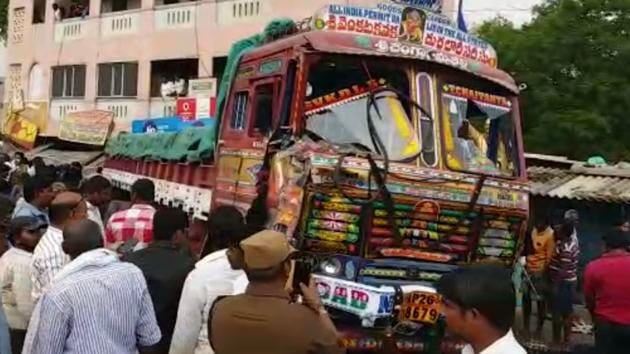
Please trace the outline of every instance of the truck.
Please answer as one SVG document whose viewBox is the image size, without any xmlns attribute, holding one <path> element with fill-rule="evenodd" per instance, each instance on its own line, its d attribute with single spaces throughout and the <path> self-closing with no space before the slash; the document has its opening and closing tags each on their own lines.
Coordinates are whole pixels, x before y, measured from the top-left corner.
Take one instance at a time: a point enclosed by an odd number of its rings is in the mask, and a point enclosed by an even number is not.
<svg viewBox="0 0 630 354">
<path fill-rule="evenodd" d="M 442 275 L 474 262 L 497 262 L 509 267 L 515 261 L 525 234 L 529 204 L 518 100 L 519 86 L 509 74 L 497 68 L 497 56 L 490 44 L 458 29 L 448 18 L 422 7 L 391 2 L 371 8 L 331 4 L 303 22 L 275 21 L 261 33 L 234 44 L 220 86 L 215 124 L 173 133 L 121 134 L 110 139 L 106 149 L 108 156 L 103 173 L 124 190 L 140 177 L 155 180 L 158 203 L 183 207 L 201 227 L 212 209 L 220 205 L 234 205 L 253 218 L 262 213 L 266 227 L 284 232 L 304 255 L 312 258 L 319 293 L 339 328 L 348 351 L 455 353 L 463 345 L 445 334 L 435 284 Z"/>
</svg>

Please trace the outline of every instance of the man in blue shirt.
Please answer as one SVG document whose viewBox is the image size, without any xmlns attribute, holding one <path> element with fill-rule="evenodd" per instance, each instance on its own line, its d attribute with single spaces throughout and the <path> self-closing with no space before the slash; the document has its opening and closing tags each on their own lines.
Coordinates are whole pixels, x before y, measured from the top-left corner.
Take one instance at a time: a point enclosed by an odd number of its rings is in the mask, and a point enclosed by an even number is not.
<svg viewBox="0 0 630 354">
<path fill-rule="evenodd" d="M 20 216 L 36 217 L 47 224 L 49 224 L 49 219 L 46 211 L 52 202 L 55 196 L 52 190 L 52 180 L 41 177 L 29 177 L 24 180 L 24 195 L 16 204 L 12 217 L 14 218 Z"/>
<path fill-rule="evenodd" d="M 99 226 L 91 220 L 82 220 L 65 227 L 63 231 L 63 251 L 73 259 L 56 276 L 50 288 L 41 296 L 30 322 L 23 353 L 36 354 L 150 354 L 160 353 L 157 349 L 161 336 L 146 282 L 140 269 L 129 263 L 119 261 L 115 252 L 103 248 L 103 241 Z"/>
</svg>

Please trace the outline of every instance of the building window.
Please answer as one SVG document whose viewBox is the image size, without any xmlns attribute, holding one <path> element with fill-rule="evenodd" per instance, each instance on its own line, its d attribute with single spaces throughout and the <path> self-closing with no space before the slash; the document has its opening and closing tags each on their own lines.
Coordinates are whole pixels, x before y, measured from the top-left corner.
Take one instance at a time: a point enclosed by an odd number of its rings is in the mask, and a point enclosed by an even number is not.
<svg viewBox="0 0 630 354">
<path fill-rule="evenodd" d="M 151 97 L 181 97 L 187 95 L 188 83 L 190 79 L 194 79 L 198 77 L 198 71 L 199 63 L 198 59 L 171 59 L 169 60 L 157 60 L 151 62 L 151 83 L 150 91 Z"/>
<path fill-rule="evenodd" d="M 101 12 L 106 13 L 124 11 L 136 9 L 140 9 L 141 5 L 141 0 L 103 0 L 101 3 Z"/>
<path fill-rule="evenodd" d="M 47 88 L 44 80 L 45 76 L 41 65 L 34 63 L 31 67 L 29 74 L 28 97 L 28 101 L 38 101 L 45 100 Z"/>
<path fill-rule="evenodd" d="M 69 66 L 58 66 L 52 68 L 52 98 L 69 98 L 84 97 L 85 93 L 85 79 L 86 69 L 85 65 L 73 65 Z"/>
<path fill-rule="evenodd" d="M 254 115 L 255 113 L 254 130 L 255 133 L 264 134 L 268 133 L 272 126 L 273 112 L 274 88 L 274 84 L 265 84 L 256 87 L 255 94 L 255 104 Z"/>
<path fill-rule="evenodd" d="M 45 23 L 46 9 L 46 0 L 34 0 L 33 3 L 33 10 L 32 23 L 35 24 Z"/>
<path fill-rule="evenodd" d="M 122 63 L 115 63 L 99 64 L 98 69 L 98 97 L 135 97 L 137 94 L 137 84 L 138 64 L 135 62 L 124 62 Z"/>
<path fill-rule="evenodd" d="M 248 93 L 247 91 L 236 93 L 232 112 L 232 118 L 230 124 L 231 129 L 239 130 L 243 130 L 245 127 L 246 119 L 247 115 Z"/>
<path fill-rule="evenodd" d="M 227 63 L 227 58 L 226 56 L 223 56 L 219 57 L 213 57 L 212 62 L 212 77 L 217 78 L 217 84 L 219 88 L 220 86 Z"/>
</svg>

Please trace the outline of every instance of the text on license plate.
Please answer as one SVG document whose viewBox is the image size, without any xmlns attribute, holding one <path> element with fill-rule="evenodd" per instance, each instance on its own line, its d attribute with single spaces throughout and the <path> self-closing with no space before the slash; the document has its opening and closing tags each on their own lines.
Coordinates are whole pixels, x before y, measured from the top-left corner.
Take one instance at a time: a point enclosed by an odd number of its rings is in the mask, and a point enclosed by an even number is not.
<svg viewBox="0 0 630 354">
<path fill-rule="evenodd" d="M 439 317 L 440 313 L 441 298 L 438 294 L 422 292 L 413 292 L 405 295 L 404 296 L 403 304 L 400 311 L 399 317 L 401 320 L 405 320 L 428 323 L 432 324 L 436 322 Z"/>
</svg>

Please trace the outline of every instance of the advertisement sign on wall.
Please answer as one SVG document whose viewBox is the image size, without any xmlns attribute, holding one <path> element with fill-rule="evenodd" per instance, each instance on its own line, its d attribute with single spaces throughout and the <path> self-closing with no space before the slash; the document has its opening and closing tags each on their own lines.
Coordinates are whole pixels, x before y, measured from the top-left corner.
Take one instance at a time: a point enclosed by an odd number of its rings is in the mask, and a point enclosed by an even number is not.
<svg viewBox="0 0 630 354">
<path fill-rule="evenodd" d="M 192 121 L 185 121 L 178 117 L 164 117 L 162 118 L 148 119 L 134 120 L 132 123 L 132 133 L 140 134 L 141 133 L 177 132 L 188 127 L 204 127 L 213 125 L 216 121 L 213 119 L 200 119 Z"/>
<path fill-rule="evenodd" d="M 200 98 L 201 97 L 216 97 L 217 91 L 217 82 L 216 78 L 206 78 L 202 79 L 193 79 L 189 80 L 188 96 Z"/>
<path fill-rule="evenodd" d="M 186 97 L 188 98 L 181 98 L 177 99 L 176 110 L 176 114 L 185 121 L 214 117 L 216 108 L 216 97 L 208 97 L 192 98 Z"/>
<path fill-rule="evenodd" d="M 112 128 L 113 114 L 111 111 L 97 110 L 88 110 L 69 113 L 62 119 L 59 130 L 59 139 L 74 142 L 92 145 L 103 145 L 107 139 Z"/>
</svg>

